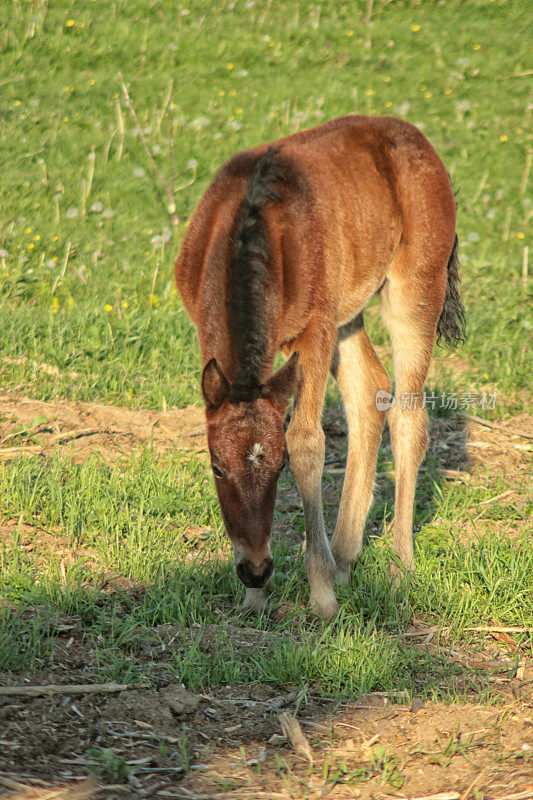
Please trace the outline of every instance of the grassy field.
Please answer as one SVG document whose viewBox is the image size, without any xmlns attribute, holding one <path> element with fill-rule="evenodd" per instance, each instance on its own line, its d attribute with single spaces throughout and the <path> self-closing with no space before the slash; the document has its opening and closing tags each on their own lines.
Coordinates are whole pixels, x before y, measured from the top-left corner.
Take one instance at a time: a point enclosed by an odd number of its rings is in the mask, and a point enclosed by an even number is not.
<svg viewBox="0 0 533 800">
<path fill-rule="evenodd" d="M 191 692 L 253 682 L 341 698 L 379 691 L 448 702 L 498 703 L 503 695 L 489 668 L 451 657 L 453 647 L 480 654 L 489 645 L 479 626 L 515 627 L 511 645 L 502 641 L 510 681 L 532 655 L 533 571 L 528 484 L 529 441 L 504 429 L 530 430 L 528 382 L 531 371 L 531 317 L 528 313 L 527 234 L 533 213 L 530 191 L 532 97 L 523 4 L 517 0 L 305 2 L 206 2 L 6 0 L 0 20 L 0 402 L 27 397 L 40 409 L 30 418 L 0 410 L 0 683 L 59 672 L 57 648 L 61 635 L 49 621 L 51 613 L 76 620 L 87 660 L 86 680 L 185 684 Z M 323 627 L 305 617 L 306 587 L 299 541 L 304 522 L 290 474 L 283 477 L 276 520 L 274 615 L 250 622 L 238 614 L 241 588 L 233 574 L 205 449 L 192 450 L 177 437 L 171 448 L 159 448 L 150 435 L 135 438 L 125 424 L 120 457 L 109 458 L 90 445 L 82 458 L 69 450 L 70 412 L 81 402 L 162 414 L 200 403 L 198 342 L 172 282 L 172 266 L 192 212 L 216 169 L 236 151 L 351 112 L 396 115 L 419 125 L 447 164 L 457 193 L 461 267 L 470 338 L 457 357 L 436 347 L 429 390 L 457 394 L 459 408 L 432 411 L 433 443 L 420 477 L 416 509 L 418 577 L 410 591 L 392 589 L 387 578 L 387 526 L 392 517 L 391 452 L 386 439 L 380 457 L 376 500 L 368 520 L 368 547 L 349 587 L 339 593 L 343 611 L 334 625 Z M 157 660 L 145 650 L 161 641 L 162 625 L 197 632 L 187 644 Z M 246 657 L 226 626 L 268 634 L 268 645 Z M 332 528 L 342 477 L 334 468 L 324 475 L 327 524 Z M 408 633 L 412 624 L 440 629 L 448 648 L 423 647 Z M 388 355 L 375 304 L 367 313 L 372 340 Z M 461 410 L 501 423 L 500 429 L 471 426 Z M 212 648 L 200 647 L 202 629 L 220 629 Z M 334 385 L 328 391 L 329 412 L 340 417 Z M 166 186 L 171 189 L 178 219 L 172 223 Z M 346 439 L 328 437 L 342 458 Z M 109 591 L 108 575 L 121 584 Z"/>
</svg>

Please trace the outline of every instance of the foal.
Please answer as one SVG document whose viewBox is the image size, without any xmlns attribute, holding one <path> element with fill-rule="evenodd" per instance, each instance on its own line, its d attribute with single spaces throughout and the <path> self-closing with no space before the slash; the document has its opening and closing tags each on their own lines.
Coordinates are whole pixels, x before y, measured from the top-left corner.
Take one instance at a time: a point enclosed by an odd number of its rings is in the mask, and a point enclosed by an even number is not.
<svg viewBox="0 0 533 800">
<path fill-rule="evenodd" d="M 379 294 L 383 317 L 392 341 L 396 398 L 409 397 L 409 403 L 396 401 L 388 411 L 396 481 L 392 547 L 407 571 L 413 569 L 412 515 L 417 471 L 428 444 L 428 420 L 422 397 L 436 334 L 452 346 L 464 338 L 465 317 L 458 292 L 456 208 L 447 170 L 424 135 L 409 123 L 393 118 L 348 116 L 234 156 L 218 171 L 193 217 L 176 264 L 176 281 L 185 306 L 197 328 L 203 361 L 202 390 L 206 405 L 207 434 L 214 476 L 224 522 L 233 544 L 237 574 L 246 587 L 245 606 L 261 611 L 273 569 L 269 543 L 278 475 L 288 455 L 302 497 L 307 539 L 305 561 L 312 611 L 328 619 L 338 611 L 333 585 L 335 574 L 344 583 L 361 551 L 364 524 L 371 503 L 377 456 L 385 420 L 391 382 L 368 337 L 362 312 L 374 295 Z M 321 481 L 326 448 L 320 413 L 330 369 L 341 388 L 349 429 L 349 445 L 345 478 L 338 518 L 330 549 L 323 522 Z M 291 423 L 285 437 L 282 420 L 292 393 L 296 395 Z M 280 349 L 290 360 L 273 375 L 273 360 Z"/>
</svg>

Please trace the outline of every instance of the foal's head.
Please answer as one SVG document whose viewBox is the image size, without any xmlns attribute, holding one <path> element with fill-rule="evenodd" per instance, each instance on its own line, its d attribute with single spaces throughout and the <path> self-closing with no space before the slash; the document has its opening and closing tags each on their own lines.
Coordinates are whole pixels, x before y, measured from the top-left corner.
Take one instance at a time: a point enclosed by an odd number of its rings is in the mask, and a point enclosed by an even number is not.
<svg viewBox="0 0 533 800">
<path fill-rule="evenodd" d="M 242 400 L 227 380 L 214 358 L 207 363 L 202 375 L 202 391 L 206 404 L 207 434 L 213 472 L 225 527 L 233 543 L 237 575 L 247 588 L 260 588 L 267 583 L 273 571 L 273 564 L 269 544 L 278 476 L 287 460 L 283 419 L 289 399 L 296 389 L 298 356 L 294 354 L 288 362 L 263 385 L 255 388 L 251 399 Z"/>
</svg>

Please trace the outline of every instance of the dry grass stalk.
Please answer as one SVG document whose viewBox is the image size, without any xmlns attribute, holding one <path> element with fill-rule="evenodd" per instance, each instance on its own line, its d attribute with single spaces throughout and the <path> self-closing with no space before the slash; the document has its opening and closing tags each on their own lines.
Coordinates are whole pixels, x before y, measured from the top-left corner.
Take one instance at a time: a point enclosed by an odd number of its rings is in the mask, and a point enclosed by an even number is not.
<svg viewBox="0 0 533 800">
<path fill-rule="evenodd" d="M 302 730 L 299 722 L 293 715 L 287 712 L 284 712 L 278 715 L 283 732 L 290 741 L 296 753 L 307 759 L 310 763 L 314 762 L 311 746 Z"/>
<path fill-rule="evenodd" d="M 139 131 L 139 136 L 144 149 L 153 170 L 160 181 L 166 193 L 168 210 L 172 225 L 176 226 L 179 220 L 176 211 L 176 205 L 172 188 L 161 172 L 154 159 L 147 144 L 144 134 L 127 89 L 123 79 L 122 74 L 119 73 L 119 78 L 124 96 L 125 102 Z"/>
</svg>

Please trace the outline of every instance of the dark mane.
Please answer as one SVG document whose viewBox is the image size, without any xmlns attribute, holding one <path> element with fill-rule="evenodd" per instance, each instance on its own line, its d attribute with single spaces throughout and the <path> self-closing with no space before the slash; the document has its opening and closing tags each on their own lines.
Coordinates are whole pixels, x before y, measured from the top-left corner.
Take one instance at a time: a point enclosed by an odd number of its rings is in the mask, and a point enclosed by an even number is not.
<svg viewBox="0 0 533 800">
<path fill-rule="evenodd" d="M 275 184 L 286 181 L 279 165 L 276 161 L 277 148 L 270 148 L 257 162 L 251 177 L 247 184 L 232 235 L 233 253 L 229 273 L 229 297 L 231 305 L 232 337 L 237 347 L 239 364 L 238 372 L 232 387 L 231 398 L 233 402 L 250 401 L 261 394 L 260 380 L 268 343 L 267 318 L 265 291 L 270 253 L 267 230 L 263 212 L 266 203 L 280 201 L 282 198 Z"/>
</svg>

